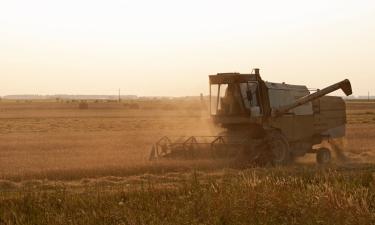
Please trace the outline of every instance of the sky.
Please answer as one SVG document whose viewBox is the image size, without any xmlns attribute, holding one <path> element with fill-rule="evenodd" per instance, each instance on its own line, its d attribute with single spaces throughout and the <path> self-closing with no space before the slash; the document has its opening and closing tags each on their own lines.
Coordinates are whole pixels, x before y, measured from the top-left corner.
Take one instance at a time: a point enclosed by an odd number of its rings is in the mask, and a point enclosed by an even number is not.
<svg viewBox="0 0 375 225">
<path fill-rule="evenodd" d="M 312 88 L 321 88 L 346 78 L 351 80 L 355 95 L 375 94 L 375 1 L 351 0 L 317 0 L 311 1 L 295 0 L 231 1 L 191 0 L 187 1 L 169 0 L 148 1 L 144 0 L 129 1 L 111 0 L 104 1 L 88 0 L 67 0 L 63 1 L 45 0 L 2 0 L 0 6 L 0 95 L 25 94 L 117 94 L 119 87 L 123 94 L 133 94 L 141 96 L 179 96 L 208 94 L 208 75 L 223 72 L 235 72 L 248 73 L 255 67 L 260 68 L 263 80 L 296 84 L 304 84 Z"/>
</svg>

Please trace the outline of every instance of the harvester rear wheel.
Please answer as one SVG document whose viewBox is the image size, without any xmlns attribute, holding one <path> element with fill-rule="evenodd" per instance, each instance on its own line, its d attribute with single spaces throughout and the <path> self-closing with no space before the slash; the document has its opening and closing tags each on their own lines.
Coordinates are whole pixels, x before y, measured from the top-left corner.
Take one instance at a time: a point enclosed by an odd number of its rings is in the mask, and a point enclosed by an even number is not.
<svg viewBox="0 0 375 225">
<path fill-rule="evenodd" d="M 329 149 L 327 148 L 322 148 L 318 149 L 316 153 L 316 157 L 317 163 L 321 165 L 326 164 L 328 164 L 331 160 L 331 153 Z"/>
</svg>

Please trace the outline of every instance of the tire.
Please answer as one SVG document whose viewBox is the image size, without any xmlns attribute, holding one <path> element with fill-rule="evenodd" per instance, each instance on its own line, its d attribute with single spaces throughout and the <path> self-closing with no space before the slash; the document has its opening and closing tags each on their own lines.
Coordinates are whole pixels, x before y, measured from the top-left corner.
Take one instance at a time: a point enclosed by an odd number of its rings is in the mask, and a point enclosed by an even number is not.
<svg viewBox="0 0 375 225">
<path fill-rule="evenodd" d="M 322 165 L 330 163 L 332 156 L 331 158 L 331 153 L 329 149 L 327 148 L 321 148 L 317 150 L 316 156 L 316 160 L 318 164 Z"/>
<path fill-rule="evenodd" d="M 287 139 L 280 131 L 274 130 L 273 131 L 269 131 L 266 136 L 267 142 L 268 140 L 270 161 L 273 165 L 277 166 L 288 165 L 291 161 L 291 154 L 288 140 Z"/>
<path fill-rule="evenodd" d="M 236 160 L 237 164 L 244 164 L 260 166 L 265 166 L 269 165 L 278 166 L 288 165 L 291 161 L 291 154 L 288 140 L 280 131 L 276 130 L 270 130 L 265 132 L 264 138 L 256 139 L 250 139 L 245 143 L 243 144 L 242 148 L 237 155 Z"/>
</svg>

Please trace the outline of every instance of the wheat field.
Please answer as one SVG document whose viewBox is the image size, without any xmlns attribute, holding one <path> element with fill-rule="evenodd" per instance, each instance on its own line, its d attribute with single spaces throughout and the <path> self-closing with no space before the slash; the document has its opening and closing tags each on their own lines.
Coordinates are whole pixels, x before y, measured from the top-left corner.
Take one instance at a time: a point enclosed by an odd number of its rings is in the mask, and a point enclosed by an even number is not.
<svg viewBox="0 0 375 225">
<path fill-rule="evenodd" d="M 148 162 L 151 145 L 163 135 L 214 135 L 222 131 L 210 122 L 208 113 L 198 100 L 194 99 L 122 102 L 90 102 L 87 110 L 79 109 L 77 102 L 30 101 L 26 102 L 1 101 L 0 109 L 0 224 L 375 224 L 375 165 L 375 102 L 347 101 L 348 121 L 345 154 L 349 160 L 345 162 L 335 160 L 331 165 L 322 168 L 315 165 L 314 157 L 307 156 L 286 168 L 237 168 L 225 161 L 215 160 Z"/>
</svg>

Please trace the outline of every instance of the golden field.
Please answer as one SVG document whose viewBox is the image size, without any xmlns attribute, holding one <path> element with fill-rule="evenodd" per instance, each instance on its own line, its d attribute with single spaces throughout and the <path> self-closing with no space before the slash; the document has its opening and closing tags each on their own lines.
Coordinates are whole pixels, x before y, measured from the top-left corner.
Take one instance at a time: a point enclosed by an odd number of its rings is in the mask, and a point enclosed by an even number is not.
<svg viewBox="0 0 375 225">
<path fill-rule="evenodd" d="M 198 110 L 176 109 L 141 109 L 135 110 L 129 109 L 118 103 L 92 103 L 87 111 L 78 109 L 78 104 L 70 103 L 30 102 L 32 103 L 0 103 L 0 133 L 0 176 L 46 173 L 50 171 L 95 170 L 117 167 L 125 168 L 148 165 L 148 159 L 152 144 L 163 135 L 215 134 L 215 128 L 210 125 L 208 116 L 203 112 Z"/>
<path fill-rule="evenodd" d="M 211 124 L 208 113 L 197 99 L 181 99 L 176 100 L 151 100 L 124 102 L 89 102 L 89 109 L 79 109 L 78 102 L 64 102 L 30 101 L 26 102 L 2 101 L 0 107 L 0 224 L 228 224 L 301 224 L 306 220 L 310 224 L 367 224 L 375 222 L 375 179 L 373 162 L 375 162 L 375 102 L 347 101 L 348 124 L 345 151 L 348 160 L 344 162 L 336 160 L 326 168 L 316 167 L 313 156 L 307 156 L 288 168 L 236 168 L 226 162 L 209 160 L 189 161 L 148 162 L 151 145 L 164 135 L 215 135 L 221 130 Z M 169 215 L 167 211 L 175 212 L 177 218 Z M 330 210 L 331 215 L 319 209 Z M 138 104 L 136 108 L 128 106 Z M 2 206 L 11 204 L 10 208 Z"/>
<path fill-rule="evenodd" d="M 139 106 L 146 105 L 143 109 L 128 109 L 123 106 L 127 103 L 89 103 L 89 110 L 80 110 L 77 103 L 29 102 L 24 103 L 10 102 L 0 103 L 0 176 L 17 175 L 39 173 L 43 174 L 49 171 L 68 170 L 96 170 L 114 167 L 123 168 L 148 165 L 148 157 L 152 144 L 164 135 L 178 136 L 183 135 L 216 135 L 221 129 L 212 125 L 207 111 L 196 109 L 188 109 L 189 105 L 200 103 L 193 100 L 177 102 L 169 100 L 170 103 L 157 102 L 152 104 L 176 106 L 171 109 L 150 108 L 150 102 L 140 102 Z M 372 161 L 375 156 L 375 103 L 357 102 L 348 102 L 347 154 L 353 158 L 364 161 Z"/>
</svg>

